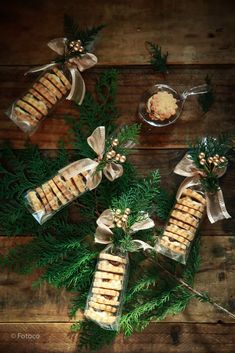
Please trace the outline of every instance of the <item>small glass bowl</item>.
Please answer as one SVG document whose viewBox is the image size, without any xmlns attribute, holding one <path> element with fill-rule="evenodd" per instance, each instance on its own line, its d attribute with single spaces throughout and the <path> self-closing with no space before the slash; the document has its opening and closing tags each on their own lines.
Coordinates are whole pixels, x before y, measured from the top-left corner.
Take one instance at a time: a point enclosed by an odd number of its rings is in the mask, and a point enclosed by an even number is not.
<svg viewBox="0 0 235 353">
<path fill-rule="evenodd" d="M 170 125 L 174 123 L 179 117 L 182 111 L 186 98 L 190 95 L 204 94 L 208 92 L 208 85 L 204 84 L 204 85 L 197 86 L 185 91 L 180 95 L 176 90 L 169 86 L 164 84 L 156 84 L 146 91 L 143 95 L 141 101 L 139 105 L 138 113 L 139 117 L 149 124 L 156 127 L 162 127 Z M 155 120 L 150 118 L 147 105 L 148 101 L 153 95 L 159 92 L 166 92 L 172 95 L 176 100 L 177 108 L 176 113 L 169 118 L 164 120 Z"/>
</svg>

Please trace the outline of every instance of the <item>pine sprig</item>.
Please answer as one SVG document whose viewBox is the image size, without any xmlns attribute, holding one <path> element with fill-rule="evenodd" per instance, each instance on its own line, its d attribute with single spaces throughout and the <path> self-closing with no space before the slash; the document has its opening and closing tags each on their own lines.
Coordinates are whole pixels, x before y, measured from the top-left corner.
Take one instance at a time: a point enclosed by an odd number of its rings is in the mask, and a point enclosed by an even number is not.
<svg viewBox="0 0 235 353">
<path fill-rule="evenodd" d="M 153 68 L 156 72 L 166 73 L 168 71 L 167 64 L 167 60 L 169 53 L 167 52 L 163 54 L 161 46 L 158 46 L 160 45 L 148 41 L 148 42 L 145 43 L 148 45 L 148 49 L 151 55 L 151 59 L 150 62 Z"/>
<path fill-rule="evenodd" d="M 103 25 L 96 26 L 82 30 L 75 22 L 73 18 L 69 15 L 65 14 L 64 17 L 64 31 L 65 37 L 69 39 L 70 41 L 75 40 L 81 40 L 82 44 L 86 49 L 88 45 L 92 43 L 97 35 L 105 26 L 105 25 L 101 24 Z"/>
</svg>

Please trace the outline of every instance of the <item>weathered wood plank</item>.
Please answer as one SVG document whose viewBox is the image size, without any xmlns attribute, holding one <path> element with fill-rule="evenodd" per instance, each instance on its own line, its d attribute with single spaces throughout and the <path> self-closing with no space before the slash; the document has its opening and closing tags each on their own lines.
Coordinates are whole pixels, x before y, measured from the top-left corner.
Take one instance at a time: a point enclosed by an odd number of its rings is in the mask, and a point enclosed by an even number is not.
<svg viewBox="0 0 235 353">
<path fill-rule="evenodd" d="M 1 3 L 1 19 L 0 28 L 2 35 L 0 44 L 1 54 L 0 63 L 4 65 L 27 64 L 31 65 L 46 63 L 53 59 L 53 54 L 45 45 L 50 39 L 63 36 L 63 16 L 64 12 L 72 14 L 82 27 L 103 23 L 107 24 L 107 28 L 103 30 L 96 51 L 100 64 L 110 65 L 133 64 L 142 64 L 149 61 L 149 55 L 145 47 L 145 41 L 154 41 L 160 43 L 165 51 L 169 50 L 169 63 L 235 63 L 234 36 L 234 19 L 231 15 L 234 11 L 234 2 L 227 0 L 222 2 L 217 0 L 189 2 L 184 0 L 171 1 L 167 0 L 153 1 L 135 0 L 135 2 L 123 0 L 111 3 L 107 0 L 94 1 L 90 0 L 76 2 L 72 0 L 60 1 L 21 2 L 15 0 Z"/>
<path fill-rule="evenodd" d="M 189 97 L 185 104 L 183 113 L 177 122 L 170 126 L 163 128 L 151 127 L 145 123 L 143 125 L 139 148 L 167 148 L 171 147 L 178 148 L 184 147 L 186 143 L 186 139 L 192 139 L 196 136 L 207 134 L 216 134 L 233 128 L 235 119 L 235 92 L 234 88 L 235 76 L 235 71 L 233 67 L 213 68 L 201 68 L 187 67 L 183 69 L 175 66 L 166 77 L 154 73 L 149 68 L 131 68 L 133 69 L 123 68 L 119 70 L 117 103 L 120 113 L 119 124 L 125 124 L 140 120 L 137 116 L 137 110 L 141 96 L 146 89 L 157 83 L 165 83 L 170 85 L 175 88 L 180 92 L 186 89 L 204 82 L 204 78 L 208 74 L 212 79 L 216 94 L 216 100 L 210 111 L 204 116 L 198 104 L 196 97 Z M 24 78 L 23 74 L 26 68 L 15 68 L 0 67 L 0 91 L 2 98 L 0 110 L 0 140 L 10 139 L 15 148 L 22 148 L 27 138 L 4 113 L 11 103 L 30 86 L 35 77 Z M 73 102 L 63 101 L 55 109 L 50 116 L 42 124 L 36 133 L 31 137 L 31 141 L 38 144 L 40 148 L 56 148 L 58 139 L 65 135 L 67 128 L 63 119 L 66 114 L 76 117 L 80 116 L 77 108 Z M 102 69 L 93 69 L 83 74 L 88 89 L 93 91 L 95 83 Z"/>
<path fill-rule="evenodd" d="M 140 352 L 151 353 L 207 353 L 211 352 L 222 353 L 234 353 L 235 345 L 235 324 L 190 324 L 174 323 L 170 324 L 160 323 L 152 323 L 148 328 L 141 333 L 135 334 L 129 338 L 125 338 L 120 334 L 112 345 L 106 346 L 99 350 L 98 353 L 132 353 Z M 69 332 L 69 323 L 15 323 L 11 324 L 0 324 L 0 352 L 15 353 L 15 352 L 22 353 L 73 353 L 78 352 L 77 347 L 79 335 Z"/>
<path fill-rule="evenodd" d="M 31 289 L 32 282 L 38 275 L 20 276 L 10 272 L 5 272 L 0 274 L 0 295 L 1 299 L 0 312 L 0 322 L 47 322 L 65 322 L 68 320 L 67 311 L 67 307 L 70 295 L 64 291 L 56 290 L 46 285 L 39 289 Z M 201 253 L 201 264 L 200 269 L 196 277 L 195 287 L 199 290 L 208 292 L 211 297 L 219 303 L 234 312 L 235 308 L 235 283 L 234 279 L 235 263 L 235 243 L 233 237 L 219 236 L 211 236 L 202 236 Z M 224 322 L 233 322 L 230 318 L 219 312 L 210 305 L 193 300 L 189 305 L 184 312 L 173 317 L 168 317 L 164 322 L 197 322 L 199 323 L 216 322 L 221 319 Z M 27 242 L 28 238 L 23 237 L 11 238 L 0 237 L 0 253 L 4 253 L 11 247 L 16 244 Z M 79 313 L 77 318 L 82 317 Z"/>
</svg>

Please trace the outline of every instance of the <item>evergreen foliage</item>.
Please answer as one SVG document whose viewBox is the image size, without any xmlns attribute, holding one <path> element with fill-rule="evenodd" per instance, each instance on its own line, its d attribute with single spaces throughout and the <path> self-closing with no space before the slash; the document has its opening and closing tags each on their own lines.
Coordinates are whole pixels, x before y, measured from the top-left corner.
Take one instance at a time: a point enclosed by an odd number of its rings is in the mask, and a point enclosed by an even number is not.
<svg viewBox="0 0 235 353">
<path fill-rule="evenodd" d="M 12 235 L 32 235 L 32 240 L 9 250 L 8 255 L 0 257 L 0 266 L 24 275 L 40 269 L 41 275 L 33 285 L 37 286 L 46 282 L 58 288 L 63 287 L 74 294 L 70 307 L 70 316 L 74 318 L 77 311 L 84 309 L 95 267 L 97 256 L 104 246 L 93 243 L 97 217 L 107 208 L 119 209 L 132 208 L 128 221 L 128 228 L 141 217 L 142 210 L 165 221 L 172 207 L 173 197 L 160 187 L 160 177 L 157 170 L 144 180 L 139 177 L 134 167 L 128 161 L 124 165 L 124 175 L 112 183 L 104 178 L 98 188 L 81 196 L 72 205 L 65 208 L 42 225 L 38 224 L 25 207 L 23 195 L 30 188 L 34 188 L 48 179 L 60 169 L 73 160 L 86 157 L 95 157 L 86 140 L 97 126 L 104 125 L 109 136 L 117 136 L 123 143 L 136 138 L 139 132 L 140 126 L 124 127 L 118 130 L 115 121 L 118 115 L 116 104 L 117 74 L 115 70 L 110 70 L 103 73 L 96 85 L 96 94 L 87 93 L 83 105 L 79 107 L 80 119 L 76 120 L 71 117 L 66 117 L 70 127 L 69 137 L 75 149 L 72 154 L 67 151 L 64 142 L 60 143 L 59 149 L 55 155 L 40 151 L 36 146 L 28 145 L 25 150 L 15 152 L 6 144 L 1 152 L 2 163 L 0 169 L 2 180 L 0 190 L 0 229 L 3 234 Z M 160 264 L 173 274 L 179 276 L 191 286 L 199 263 L 199 238 L 195 241 L 186 267 L 152 252 L 134 251 L 133 238 L 146 241 L 153 245 L 156 239 L 156 229 L 144 230 L 132 235 L 115 228 L 114 240 L 118 246 L 130 251 L 130 275 L 121 324 L 121 330 L 127 337 L 135 331 L 143 330 L 151 320 L 162 320 L 168 315 L 175 314 L 183 310 L 194 295 L 188 291 L 173 278 L 166 275 Z M 80 331 L 79 348 L 99 349 L 102 345 L 111 343 L 117 333 L 104 330 L 92 322 L 87 320 L 72 324 L 71 331 Z M 70 214 L 73 209 L 77 212 L 77 221 L 72 220 Z"/>
<path fill-rule="evenodd" d="M 148 46 L 149 51 L 151 55 L 151 59 L 150 62 L 153 68 L 156 72 L 166 73 L 168 69 L 167 66 L 167 60 L 169 53 L 167 52 L 163 54 L 161 46 L 158 46 L 160 45 L 148 41 L 146 43 Z"/>
</svg>

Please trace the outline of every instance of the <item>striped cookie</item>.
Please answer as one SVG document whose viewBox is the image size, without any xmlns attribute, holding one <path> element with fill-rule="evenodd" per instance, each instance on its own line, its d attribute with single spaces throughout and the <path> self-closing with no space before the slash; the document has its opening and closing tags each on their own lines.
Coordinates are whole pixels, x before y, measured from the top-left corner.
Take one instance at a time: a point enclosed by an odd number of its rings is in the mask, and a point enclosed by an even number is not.
<svg viewBox="0 0 235 353">
<path fill-rule="evenodd" d="M 45 194 L 48 201 L 53 211 L 54 209 L 54 211 L 58 210 L 59 206 L 58 200 L 56 196 L 53 193 L 48 183 L 45 183 L 41 186 L 44 193 Z"/>
<path fill-rule="evenodd" d="M 92 289 L 92 293 L 102 295 L 114 297 L 119 297 L 119 292 L 115 290 L 100 288 L 93 287 Z"/>
<path fill-rule="evenodd" d="M 26 94 L 22 99 L 26 102 L 33 106 L 36 109 L 43 115 L 46 116 L 48 113 L 47 107 L 46 106 L 42 101 L 38 101 L 34 96 L 30 94 Z"/>
<path fill-rule="evenodd" d="M 65 86 L 67 89 L 71 89 L 71 85 L 67 78 L 65 76 L 62 71 L 55 67 L 52 68 L 52 69 L 62 82 Z"/>
<path fill-rule="evenodd" d="M 86 190 L 86 185 L 83 180 L 81 176 L 80 175 L 76 175 L 71 178 L 71 179 L 79 191 L 80 193 L 84 193 Z"/>
<path fill-rule="evenodd" d="M 206 201 L 204 197 L 200 193 L 189 188 L 188 188 L 184 190 L 182 194 L 183 195 L 191 197 L 191 198 L 196 200 L 197 201 L 198 201 L 203 205 L 207 204 L 206 203 Z"/>
<path fill-rule="evenodd" d="M 40 198 L 44 206 L 47 213 L 51 213 L 52 211 L 52 210 L 49 204 L 45 194 L 44 194 L 43 190 L 39 187 L 38 188 L 37 186 L 36 191 Z"/>
<path fill-rule="evenodd" d="M 128 261 L 124 258 L 119 256 L 115 256 L 110 254 L 104 253 L 100 253 L 99 258 L 102 259 L 111 261 L 116 262 L 123 263 L 121 264 L 126 264 L 127 262 Z"/>
<path fill-rule="evenodd" d="M 33 88 L 37 91 L 47 100 L 53 105 L 55 105 L 57 101 L 57 100 L 56 96 L 47 89 L 44 85 L 39 82 L 38 82 L 33 85 Z"/>
<path fill-rule="evenodd" d="M 42 102 L 46 105 L 47 109 L 51 109 L 52 108 L 52 104 L 39 93 L 34 89 L 32 88 L 30 89 L 29 90 L 29 91 L 37 100 Z"/>
<path fill-rule="evenodd" d="M 193 209 L 183 205 L 181 205 L 177 203 L 176 203 L 174 207 L 174 208 L 190 214 L 199 219 L 201 219 L 203 215 L 200 211 L 197 211 Z"/>
<path fill-rule="evenodd" d="M 192 208 L 202 213 L 203 213 L 204 209 L 205 209 L 205 205 L 203 205 L 199 202 L 194 201 L 194 200 L 189 197 L 182 197 L 184 198 L 180 198 L 178 201 L 179 204 Z"/>
<path fill-rule="evenodd" d="M 190 224 L 188 225 L 195 227 L 196 229 L 199 223 L 199 220 L 196 218 L 195 217 L 183 212 L 175 210 L 173 210 L 171 214 L 171 218 L 172 217 L 185 223 Z"/>
<path fill-rule="evenodd" d="M 95 274 L 95 278 L 98 279 L 104 279 L 119 280 L 119 282 L 122 278 L 122 276 L 120 275 L 106 272 L 96 271 Z"/>
<path fill-rule="evenodd" d="M 186 254 L 185 253 L 186 248 L 182 248 L 180 243 L 176 242 L 175 243 L 161 239 L 160 244 L 161 245 L 170 250 L 176 253 L 182 254 Z"/>
<path fill-rule="evenodd" d="M 22 109 L 21 108 L 16 106 L 13 111 L 17 121 L 30 127 L 34 127 L 38 124 L 38 120 L 31 115 L 27 113 Z"/>
<path fill-rule="evenodd" d="M 91 301 L 90 300 L 88 305 L 92 308 L 97 309 L 95 310 L 100 310 L 114 313 L 118 310 L 117 309 L 116 307 L 113 307 L 109 305 L 98 303 Z"/>
<path fill-rule="evenodd" d="M 111 325 L 114 324 L 116 320 L 116 316 L 112 315 L 111 314 L 111 313 L 105 311 L 101 312 L 98 312 L 91 308 L 85 310 L 84 315 L 88 318 L 95 321 L 100 323 L 103 324 Z"/>
<path fill-rule="evenodd" d="M 63 98 L 61 93 L 49 80 L 44 77 L 42 77 L 39 79 L 39 83 L 40 82 L 51 92 L 59 99 Z"/>
<path fill-rule="evenodd" d="M 48 79 L 63 95 L 66 94 L 67 90 L 67 89 L 61 82 L 58 76 L 54 74 L 48 73 L 46 73 L 44 77 Z"/>
<path fill-rule="evenodd" d="M 70 192 L 65 183 L 61 178 L 60 175 L 56 175 L 53 179 L 53 180 L 56 185 L 60 190 L 64 196 L 65 196 L 68 201 L 72 201 L 74 198 L 73 194 Z"/>
<path fill-rule="evenodd" d="M 33 116 L 35 118 L 39 120 L 42 118 L 42 114 L 40 113 L 34 108 L 29 104 L 20 99 L 20 100 L 17 101 L 16 104 L 18 106 L 24 110 L 29 114 Z"/>
<path fill-rule="evenodd" d="M 165 231 L 163 235 L 163 239 L 165 237 L 171 238 L 181 243 L 186 245 L 187 247 L 191 244 L 190 241 L 183 237 L 173 233 Z"/>
<path fill-rule="evenodd" d="M 101 260 L 103 261 L 99 261 L 98 266 L 98 270 L 104 271 L 107 272 L 111 272 L 121 274 L 125 272 L 125 268 L 124 264 L 118 263 L 114 264 L 116 265 L 111 264 L 108 260 Z"/>
<path fill-rule="evenodd" d="M 96 279 L 96 277 L 93 283 L 93 286 L 96 287 L 101 288 L 112 289 L 117 290 L 117 291 L 122 289 L 122 282 L 120 280 L 102 279 Z"/>
<path fill-rule="evenodd" d="M 189 241 L 193 240 L 194 236 L 195 235 L 191 232 L 185 229 L 183 229 L 173 224 L 169 224 L 169 226 L 168 224 L 165 230 L 167 231 L 175 234 L 185 238 L 186 239 L 190 240 Z"/>
<path fill-rule="evenodd" d="M 31 191 L 27 193 L 27 198 L 29 202 L 30 205 L 35 212 L 43 211 L 44 210 L 44 206 L 43 205 L 37 196 L 36 192 L 35 191 Z"/>
<path fill-rule="evenodd" d="M 178 227 L 188 230 L 192 233 L 195 234 L 196 230 L 197 229 L 193 227 L 186 223 L 185 223 L 173 218 L 170 218 L 168 222 L 171 224 L 177 225 Z"/>
<path fill-rule="evenodd" d="M 79 190 L 75 187 L 74 183 L 69 179 L 64 178 L 64 174 L 60 174 L 60 176 L 65 185 L 66 188 L 70 191 L 72 195 L 76 197 L 80 194 Z"/>
<path fill-rule="evenodd" d="M 112 297 L 113 296 L 97 295 L 94 294 L 90 299 L 90 300 L 98 303 L 110 305 L 115 306 L 119 306 L 120 304 L 120 302 L 118 300 L 118 296 Z"/>
<path fill-rule="evenodd" d="M 51 188 L 53 192 L 57 197 L 61 203 L 63 205 L 67 204 L 67 200 L 66 199 L 58 188 L 57 186 L 52 179 L 48 181 L 48 183 Z"/>
</svg>

